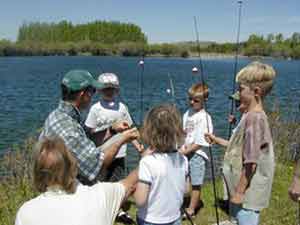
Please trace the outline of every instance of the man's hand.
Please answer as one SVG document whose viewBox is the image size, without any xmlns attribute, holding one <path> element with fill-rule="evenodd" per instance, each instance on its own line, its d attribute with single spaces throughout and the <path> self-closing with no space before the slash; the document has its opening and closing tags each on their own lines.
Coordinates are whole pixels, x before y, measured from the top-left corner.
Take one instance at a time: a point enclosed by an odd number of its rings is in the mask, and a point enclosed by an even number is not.
<svg viewBox="0 0 300 225">
<path fill-rule="evenodd" d="M 128 129 L 122 132 L 123 137 L 125 138 L 126 142 L 129 142 L 135 139 L 139 138 L 139 136 L 140 136 L 138 131 L 137 128 L 130 128 L 132 129 Z"/>
<path fill-rule="evenodd" d="M 111 128 L 116 132 L 121 132 L 128 129 L 129 127 L 130 129 L 130 127 L 127 121 L 123 120 L 119 121 L 118 121 L 113 124 Z"/>
<path fill-rule="evenodd" d="M 288 190 L 289 195 L 292 200 L 296 202 L 299 201 L 300 193 L 300 184 L 299 177 L 295 175 L 291 184 Z"/>
</svg>

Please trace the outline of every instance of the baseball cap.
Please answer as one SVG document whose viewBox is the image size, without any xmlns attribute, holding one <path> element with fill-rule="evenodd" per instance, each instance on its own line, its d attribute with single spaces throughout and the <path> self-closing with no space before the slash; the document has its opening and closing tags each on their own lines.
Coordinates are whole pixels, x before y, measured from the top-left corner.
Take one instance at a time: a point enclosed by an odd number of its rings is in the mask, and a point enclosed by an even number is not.
<svg viewBox="0 0 300 225">
<path fill-rule="evenodd" d="M 83 89 L 89 86 L 91 86 L 97 89 L 99 89 L 103 88 L 103 85 L 95 80 L 91 74 L 88 71 L 84 70 L 72 70 L 65 74 L 64 78 L 63 76 L 62 84 L 63 84 L 68 88 L 73 91 L 78 91 Z"/>
<path fill-rule="evenodd" d="M 237 90 L 234 94 L 230 95 L 229 94 L 229 98 L 235 100 L 236 101 L 240 101 L 240 95 L 238 91 Z"/>
<path fill-rule="evenodd" d="M 102 84 L 103 87 L 99 89 L 110 88 L 108 87 L 115 88 L 119 88 L 119 80 L 116 74 L 112 73 L 102 73 L 104 74 L 100 74 L 98 78 L 98 82 Z"/>
</svg>

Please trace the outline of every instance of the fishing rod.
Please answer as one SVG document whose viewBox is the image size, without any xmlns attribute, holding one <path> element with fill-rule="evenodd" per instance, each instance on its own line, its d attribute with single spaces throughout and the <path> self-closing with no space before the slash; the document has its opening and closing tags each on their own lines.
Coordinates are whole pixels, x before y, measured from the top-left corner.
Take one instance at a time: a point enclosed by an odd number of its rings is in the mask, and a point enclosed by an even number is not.
<svg viewBox="0 0 300 225">
<path fill-rule="evenodd" d="M 234 66 L 234 73 L 232 85 L 232 96 L 235 92 L 236 88 L 236 79 L 238 62 L 238 58 L 240 43 L 240 31 L 241 17 L 242 5 L 242 1 L 240 0 L 238 2 L 238 26 L 236 44 L 236 50 Z M 230 139 L 232 132 L 232 123 L 229 123 L 228 137 L 228 141 Z M 233 115 L 234 109 L 234 99 L 231 99 L 231 104 L 230 115 Z"/>
<path fill-rule="evenodd" d="M 143 118 L 143 114 L 144 110 L 143 108 L 144 104 L 143 99 L 144 92 L 143 94 L 144 82 L 143 76 L 144 72 L 144 55 L 143 53 L 142 58 L 139 62 L 139 65 L 141 69 L 140 76 L 140 84 L 139 82 L 140 90 L 140 125 L 142 125 Z"/>
<path fill-rule="evenodd" d="M 217 225 L 219 225 L 219 216 L 217 204 L 217 198 L 216 185 L 215 176 L 214 161 L 213 159 L 212 148 L 210 144 L 208 147 L 211 160 L 211 171 L 212 175 L 213 189 L 215 204 L 215 211 L 216 215 Z M 197 46 L 199 60 L 200 76 L 203 86 L 205 83 L 204 76 L 203 72 L 204 72 L 203 68 L 203 64 L 201 56 L 201 52 L 199 38 L 199 34 L 198 30 L 197 21 L 196 17 L 194 15 L 194 24 L 196 36 Z M 203 102 L 203 107 L 206 112 L 206 118 L 207 128 L 207 132 L 210 133 L 209 122 L 207 111 L 206 101 L 204 99 Z"/>
<path fill-rule="evenodd" d="M 300 225 L 300 198 L 298 198 L 298 203 L 297 216 L 297 220 L 298 224 L 296 225 Z"/>
</svg>

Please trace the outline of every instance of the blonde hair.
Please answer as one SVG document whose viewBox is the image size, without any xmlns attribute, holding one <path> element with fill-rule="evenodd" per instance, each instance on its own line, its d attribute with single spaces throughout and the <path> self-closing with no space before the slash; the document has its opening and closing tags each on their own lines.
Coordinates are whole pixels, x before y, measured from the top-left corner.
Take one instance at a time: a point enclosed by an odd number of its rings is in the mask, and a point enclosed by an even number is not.
<svg viewBox="0 0 300 225">
<path fill-rule="evenodd" d="M 77 167 L 77 162 L 75 158 L 72 154 L 67 148 L 64 142 L 61 138 L 57 137 L 51 138 L 46 138 L 39 142 L 36 147 L 37 149 L 34 161 L 34 184 L 36 189 L 41 192 L 45 192 L 49 186 L 55 185 L 59 185 L 64 190 L 68 193 L 74 193 L 76 188 L 76 178 L 78 170 Z"/>
<path fill-rule="evenodd" d="M 262 97 L 265 96 L 271 91 L 276 73 L 272 66 L 255 61 L 247 65 L 247 66 L 240 70 L 236 77 L 236 82 L 242 84 L 246 85 L 253 89 L 254 87 L 258 87 L 261 88 L 262 92 Z"/>
<path fill-rule="evenodd" d="M 207 99 L 209 95 L 209 89 L 207 85 L 205 84 L 199 83 L 195 83 L 197 84 L 194 84 L 189 88 L 188 93 L 190 96 L 204 100 L 208 100 Z"/>
<path fill-rule="evenodd" d="M 158 152 L 166 152 L 173 151 L 177 146 L 181 145 L 184 139 L 184 131 L 183 131 L 181 115 L 175 106 L 170 104 L 164 104 L 157 106 L 148 111 L 144 120 L 142 129 L 141 136 L 145 144 L 146 144 L 153 148 Z"/>
</svg>

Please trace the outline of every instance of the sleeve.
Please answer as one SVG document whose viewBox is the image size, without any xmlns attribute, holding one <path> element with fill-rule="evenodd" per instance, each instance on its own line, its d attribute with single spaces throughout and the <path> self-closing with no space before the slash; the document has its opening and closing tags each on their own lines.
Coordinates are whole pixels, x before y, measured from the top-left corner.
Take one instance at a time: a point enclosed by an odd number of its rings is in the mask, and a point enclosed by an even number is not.
<svg viewBox="0 0 300 225">
<path fill-rule="evenodd" d="M 195 135 L 194 139 L 195 141 L 194 143 L 201 146 L 208 147 L 209 145 L 209 144 L 205 139 L 205 135 L 203 134 L 210 132 L 208 133 L 213 133 L 213 127 L 211 118 L 207 113 L 206 115 L 204 114 L 199 120 L 198 124 L 195 130 Z"/>
<path fill-rule="evenodd" d="M 76 158 L 78 162 L 79 166 L 79 170 L 86 178 L 90 180 L 94 180 L 99 173 L 104 159 L 104 154 L 101 149 L 96 147 L 94 143 L 88 138 L 82 128 L 78 127 L 79 128 L 73 130 L 69 132 L 64 132 L 65 136 L 63 138 L 68 148 L 72 151 Z"/>
<path fill-rule="evenodd" d="M 243 163 L 256 163 L 260 155 L 261 150 L 262 146 L 268 144 L 265 140 L 264 136 L 266 132 L 265 130 L 266 128 L 263 121 L 258 113 L 249 113 L 248 117 L 246 118 L 245 133 L 245 141 L 243 151 L 243 159 L 244 159 Z"/>
<path fill-rule="evenodd" d="M 97 127 L 97 116 L 95 108 L 96 109 L 94 106 L 92 106 L 89 112 L 85 122 L 85 126 L 86 126 L 93 129 Z"/>
<path fill-rule="evenodd" d="M 20 219 L 21 215 L 20 217 L 21 212 L 20 209 L 21 211 L 21 207 L 17 213 L 15 223 L 15 225 L 22 225 L 21 218 Z"/>
<path fill-rule="evenodd" d="M 105 213 L 106 221 L 102 221 L 104 225 L 105 224 L 114 224 L 114 221 L 117 215 L 120 208 L 122 202 L 125 196 L 126 192 L 124 185 L 120 183 L 97 183 L 96 186 L 98 185 L 102 188 L 98 190 L 104 191 L 104 196 L 99 200 L 103 201 L 104 199 L 104 206 L 105 208 L 103 209 Z"/>
<path fill-rule="evenodd" d="M 140 161 L 138 175 L 139 182 L 145 183 L 146 184 L 151 185 L 153 181 L 153 177 L 151 173 L 150 165 L 151 164 L 147 162 L 150 156 L 146 156 Z"/>
</svg>

